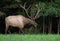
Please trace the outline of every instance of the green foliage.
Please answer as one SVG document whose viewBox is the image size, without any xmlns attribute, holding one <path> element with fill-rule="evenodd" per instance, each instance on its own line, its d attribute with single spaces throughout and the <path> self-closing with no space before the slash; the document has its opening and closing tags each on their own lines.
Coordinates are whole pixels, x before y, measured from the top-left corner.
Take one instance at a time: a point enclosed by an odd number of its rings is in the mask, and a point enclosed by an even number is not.
<svg viewBox="0 0 60 41">
<path fill-rule="evenodd" d="M 60 9 L 58 8 L 56 8 L 57 12 L 56 17 L 60 17 Z"/>
<path fill-rule="evenodd" d="M 30 14 L 35 15 L 37 11 L 37 8 L 33 7 L 35 8 L 32 7 L 30 10 Z"/>
<path fill-rule="evenodd" d="M 51 16 L 55 14 L 56 14 L 57 11 L 56 11 L 54 7 L 50 6 L 48 6 L 47 10 L 46 8 L 45 16 Z"/>
<path fill-rule="evenodd" d="M 55 7 L 51 5 L 48 5 L 43 11 L 43 13 L 44 11 L 43 16 L 52 16 L 56 17 L 60 16 L 60 9 Z"/>
</svg>

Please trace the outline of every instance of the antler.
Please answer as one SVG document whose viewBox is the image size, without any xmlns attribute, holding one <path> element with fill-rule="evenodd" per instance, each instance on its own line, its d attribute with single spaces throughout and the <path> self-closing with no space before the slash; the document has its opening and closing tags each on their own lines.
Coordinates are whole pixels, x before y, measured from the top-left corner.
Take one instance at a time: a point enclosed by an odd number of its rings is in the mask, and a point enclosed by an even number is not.
<svg viewBox="0 0 60 41">
<path fill-rule="evenodd" d="M 37 4 L 36 6 L 38 10 L 35 16 L 35 19 L 40 17 L 39 12 L 41 11 L 39 7 L 38 6 Z"/>
<path fill-rule="evenodd" d="M 28 13 L 30 13 L 28 11 L 31 6 L 30 4 L 27 9 L 26 7 L 26 3 L 25 1 L 24 5 L 23 7 L 20 3 L 20 7 L 25 10 L 26 13 L 29 18 L 31 18 Z"/>
<path fill-rule="evenodd" d="M 31 14 L 33 20 L 34 18 L 34 20 L 40 17 L 39 12 L 42 10 L 37 6 L 39 5 L 35 5 L 35 6 L 38 10 L 37 9 L 37 13 L 33 14 Z"/>
<path fill-rule="evenodd" d="M 39 7 L 37 6 L 39 5 L 35 5 L 35 6 L 38 10 L 36 14 L 35 16 L 35 14 L 31 14 L 31 16 L 29 16 L 29 8 L 31 7 L 31 3 L 26 9 L 26 1 L 23 6 L 20 4 L 20 7 L 25 10 L 26 13 L 28 17 L 34 20 L 35 20 L 35 19 L 40 17 L 39 12 L 41 11 Z M 32 5 L 33 5 L 33 4 L 32 3 Z"/>
</svg>

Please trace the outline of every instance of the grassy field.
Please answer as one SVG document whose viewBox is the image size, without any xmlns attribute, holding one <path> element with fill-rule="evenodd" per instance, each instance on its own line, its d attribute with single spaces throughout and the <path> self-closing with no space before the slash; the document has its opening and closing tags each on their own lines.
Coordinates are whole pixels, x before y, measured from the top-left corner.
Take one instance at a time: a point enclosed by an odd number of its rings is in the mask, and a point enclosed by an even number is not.
<svg viewBox="0 0 60 41">
<path fill-rule="evenodd" d="M 0 41 L 60 41 L 60 35 L 48 35 L 36 34 L 37 35 L 31 34 L 33 35 L 25 34 L 26 35 L 18 34 L 10 34 L 4 35 L 0 34 Z"/>
</svg>

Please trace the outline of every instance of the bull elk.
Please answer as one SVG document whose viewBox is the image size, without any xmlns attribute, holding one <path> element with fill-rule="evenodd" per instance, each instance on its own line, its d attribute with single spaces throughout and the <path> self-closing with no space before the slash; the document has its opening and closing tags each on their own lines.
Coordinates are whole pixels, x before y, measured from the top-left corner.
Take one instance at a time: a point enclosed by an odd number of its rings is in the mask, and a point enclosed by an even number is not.
<svg viewBox="0 0 60 41">
<path fill-rule="evenodd" d="M 24 6 L 20 5 L 21 8 L 25 10 L 26 13 L 29 18 L 27 18 L 21 15 L 9 16 L 5 18 L 6 27 L 5 32 L 6 33 L 7 33 L 9 26 L 17 27 L 23 32 L 22 30 L 26 24 L 32 24 L 35 28 L 37 25 L 36 21 L 35 23 L 35 19 L 36 19 L 39 12 L 40 12 L 39 7 L 38 10 L 35 16 L 33 17 L 29 16 L 28 12 L 29 14 L 28 10 L 31 6 L 30 4 L 28 8 L 25 7 L 26 3 L 25 2 Z M 37 6 L 36 5 L 36 7 L 37 7 Z"/>
</svg>

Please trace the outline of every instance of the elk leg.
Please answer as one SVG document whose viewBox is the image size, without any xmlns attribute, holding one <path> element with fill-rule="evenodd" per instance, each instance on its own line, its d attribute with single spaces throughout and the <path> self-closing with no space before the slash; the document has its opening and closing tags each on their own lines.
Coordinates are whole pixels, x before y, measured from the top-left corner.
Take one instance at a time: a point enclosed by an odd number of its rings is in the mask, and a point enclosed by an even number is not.
<svg viewBox="0 0 60 41">
<path fill-rule="evenodd" d="M 21 32 L 24 33 L 22 29 L 21 28 Z"/>
<path fill-rule="evenodd" d="M 19 35 L 21 33 L 19 28 Z"/>
<path fill-rule="evenodd" d="M 8 29 L 8 25 L 6 24 L 5 35 L 7 33 Z"/>
<path fill-rule="evenodd" d="M 10 29 L 9 32 L 8 30 L 9 34 L 11 34 Z"/>
<path fill-rule="evenodd" d="M 6 26 L 5 33 L 6 34 L 8 30 L 8 29 Z"/>
<path fill-rule="evenodd" d="M 22 29 L 20 29 L 19 32 L 20 33 L 24 33 Z M 22 32 L 20 32 L 20 31 L 21 31 Z"/>
</svg>

